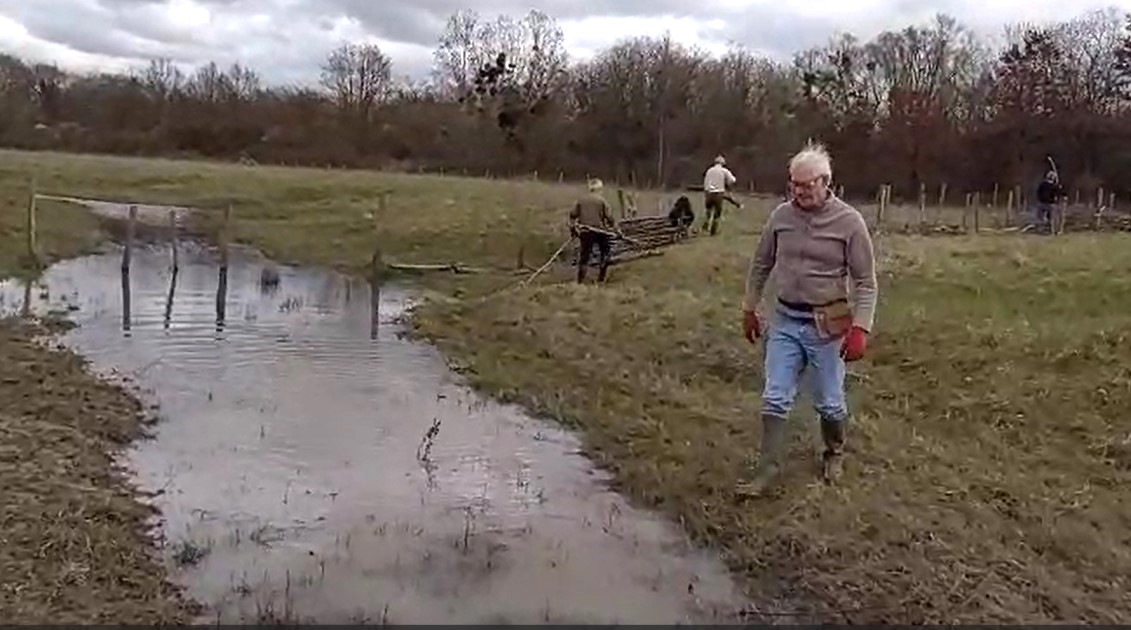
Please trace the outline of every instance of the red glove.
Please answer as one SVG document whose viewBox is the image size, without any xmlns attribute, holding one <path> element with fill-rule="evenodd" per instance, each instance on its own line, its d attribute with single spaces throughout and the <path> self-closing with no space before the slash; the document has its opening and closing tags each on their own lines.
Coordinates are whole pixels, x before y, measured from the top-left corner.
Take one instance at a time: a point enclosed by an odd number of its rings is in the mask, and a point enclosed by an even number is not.
<svg viewBox="0 0 1131 630">
<path fill-rule="evenodd" d="M 746 339 L 753 344 L 757 338 L 761 338 L 762 330 L 761 324 L 756 311 L 743 311 L 743 332 Z"/>
<path fill-rule="evenodd" d="M 863 358 L 865 354 L 867 343 L 868 332 L 857 326 L 853 326 L 845 336 L 840 353 L 842 358 L 847 362 L 852 362 L 857 361 Z"/>
</svg>

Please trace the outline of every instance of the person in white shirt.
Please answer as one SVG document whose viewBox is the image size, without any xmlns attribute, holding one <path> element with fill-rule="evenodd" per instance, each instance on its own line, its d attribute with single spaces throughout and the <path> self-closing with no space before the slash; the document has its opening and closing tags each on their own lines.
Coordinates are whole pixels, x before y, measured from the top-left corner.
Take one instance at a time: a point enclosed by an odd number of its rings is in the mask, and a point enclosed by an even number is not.
<svg viewBox="0 0 1131 630">
<path fill-rule="evenodd" d="M 726 159 L 721 155 L 715 158 L 714 165 L 707 170 L 704 177 L 705 204 L 706 208 L 704 229 L 712 235 L 717 234 L 724 201 L 727 197 L 728 188 L 736 183 L 736 178 L 726 166 Z"/>
</svg>

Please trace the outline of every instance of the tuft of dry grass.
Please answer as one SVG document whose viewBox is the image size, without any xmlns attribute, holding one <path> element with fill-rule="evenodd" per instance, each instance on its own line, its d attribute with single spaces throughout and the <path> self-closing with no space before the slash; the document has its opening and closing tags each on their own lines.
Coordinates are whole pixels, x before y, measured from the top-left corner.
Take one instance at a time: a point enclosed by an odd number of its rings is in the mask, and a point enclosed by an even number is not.
<svg viewBox="0 0 1131 630">
<path fill-rule="evenodd" d="M 665 510 L 703 543 L 715 545 L 758 595 L 800 594 L 832 622 L 1127 622 L 1131 617 L 1127 578 L 1131 573 L 1129 433 L 1124 418 L 1131 405 L 1131 320 L 1131 251 L 1129 235 L 879 237 L 881 304 L 869 359 L 851 368 L 849 391 L 854 413 L 845 479 L 834 488 L 816 482 L 816 420 L 805 399 L 797 401 L 791 458 L 780 494 L 763 501 L 741 502 L 732 489 L 748 473 L 758 448 L 762 350 L 741 340 L 738 311 L 745 268 L 770 203 L 762 200 L 727 216 L 721 237 L 696 239 L 656 257 L 613 268 L 609 286 L 575 286 L 569 269 L 555 269 L 530 287 L 492 293 L 515 278 L 499 275 L 423 279 L 433 299 L 414 314 L 415 331 L 450 354 L 479 388 L 579 429 L 593 458 L 614 473 L 617 486 L 640 503 Z M 389 257 L 409 262 L 459 262 L 494 267 L 513 266 L 519 245 L 527 245 L 527 262 L 537 265 L 564 240 L 565 208 L 578 189 L 545 184 L 38 154 L 6 153 L 0 189 L 35 171 L 53 193 L 195 205 L 235 201 L 239 237 L 282 260 L 360 269 L 372 251 L 372 211 L 381 190 L 393 191 L 381 244 Z"/>
</svg>

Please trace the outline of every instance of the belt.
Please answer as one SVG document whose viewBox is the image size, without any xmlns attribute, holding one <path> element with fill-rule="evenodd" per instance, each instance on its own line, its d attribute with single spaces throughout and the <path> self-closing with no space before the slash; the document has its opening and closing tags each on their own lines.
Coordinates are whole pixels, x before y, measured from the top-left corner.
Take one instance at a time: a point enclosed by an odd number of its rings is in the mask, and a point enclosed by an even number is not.
<svg viewBox="0 0 1131 630">
<path fill-rule="evenodd" d="M 838 299 L 822 304 L 813 305 L 813 304 L 793 302 L 778 298 L 778 303 L 789 309 L 800 312 L 811 312 L 816 309 L 847 301 L 846 299 Z"/>
</svg>

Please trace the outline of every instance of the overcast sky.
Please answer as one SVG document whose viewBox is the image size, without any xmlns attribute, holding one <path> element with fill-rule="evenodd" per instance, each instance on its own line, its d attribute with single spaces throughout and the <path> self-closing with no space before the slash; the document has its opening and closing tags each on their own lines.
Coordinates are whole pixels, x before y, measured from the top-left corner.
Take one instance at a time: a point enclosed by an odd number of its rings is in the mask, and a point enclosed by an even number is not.
<svg viewBox="0 0 1131 630">
<path fill-rule="evenodd" d="M 583 59 L 623 37 L 669 33 L 678 41 L 721 52 L 730 42 L 785 59 L 798 50 L 821 44 L 838 31 L 850 31 L 867 38 L 879 31 L 927 21 L 940 10 L 989 35 L 997 35 L 1007 22 L 1061 20 L 1107 6 L 1131 11 L 1131 0 L 782 0 L 0 0 L 0 50 L 29 60 L 51 61 L 71 70 L 123 70 L 157 56 L 171 57 L 187 70 L 210 59 L 226 66 L 238 60 L 258 70 L 268 84 L 316 82 L 318 67 L 327 52 L 343 41 L 374 41 L 394 60 L 394 73 L 425 79 L 431 66 L 431 51 L 448 15 L 462 8 L 473 8 L 486 18 L 502 12 L 518 16 L 535 7 L 556 18 L 562 26 L 570 54 Z"/>
</svg>

